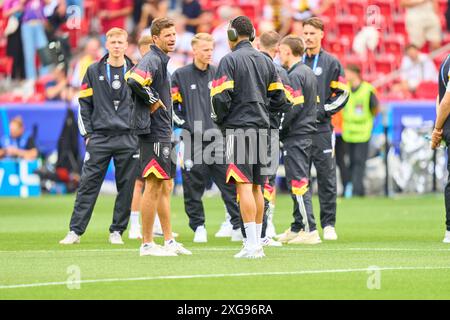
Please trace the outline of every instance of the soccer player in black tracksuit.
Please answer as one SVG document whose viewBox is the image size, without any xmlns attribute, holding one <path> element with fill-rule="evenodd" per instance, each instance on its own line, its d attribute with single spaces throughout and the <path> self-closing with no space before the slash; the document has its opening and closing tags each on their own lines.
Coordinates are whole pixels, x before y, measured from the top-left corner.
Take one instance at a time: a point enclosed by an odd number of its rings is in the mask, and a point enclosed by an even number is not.
<svg viewBox="0 0 450 320">
<path fill-rule="evenodd" d="M 141 210 L 143 230 L 143 243 L 140 249 L 140 256 L 175 256 L 179 254 L 191 255 L 191 252 L 175 241 L 172 233 L 170 219 L 170 196 L 172 188 L 172 178 L 175 172 L 171 141 L 172 135 L 172 107 L 170 77 L 166 67 L 169 60 L 167 53 L 174 51 L 175 47 L 176 33 L 173 20 L 161 18 L 153 21 L 150 29 L 154 44 L 149 51 L 130 72 L 126 80 L 132 90 L 135 101 L 135 107 L 132 111 L 131 126 L 138 136 L 140 144 L 140 158 L 143 178 L 145 178 L 145 189 L 142 200 Z M 153 242 L 153 227 L 157 209 L 163 230 L 165 241 L 164 248 Z"/>
<path fill-rule="evenodd" d="M 106 47 L 109 53 L 98 62 L 89 67 L 83 81 L 79 99 L 80 103 L 78 121 L 80 132 L 86 140 L 86 152 L 80 185 L 77 194 L 70 224 L 70 233 L 59 243 L 64 244 L 78 243 L 81 235 L 85 232 L 90 219 L 103 181 L 111 159 L 114 158 L 116 184 L 118 192 L 114 209 L 113 223 L 110 228 L 110 242 L 114 244 L 123 244 L 121 235 L 127 227 L 130 214 L 130 207 L 136 168 L 138 164 L 137 147 L 137 138 L 131 134 L 129 123 L 130 108 L 132 104 L 131 96 L 124 79 L 126 73 L 132 66 L 132 62 L 124 55 L 127 47 L 127 32 L 121 29 L 113 28 L 107 34 Z"/>
<path fill-rule="evenodd" d="M 448 147 L 450 144 L 450 122 L 449 118 L 450 112 L 450 88 L 449 84 L 450 76 L 450 56 L 449 54 L 440 67 L 439 78 L 439 95 L 438 99 L 439 105 L 437 111 L 437 115 L 435 125 L 432 136 L 432 148 L 435 149 L 439 146 L 442 140 L 444 140 L 447 146 L 448 159 L 450 159 L 450 150 Z M 450 174 L 445 189 L 446 224 L 446 231 L 443 243 L 450 243 Z M 448 161 L 447 167 L 450 172 L 450 161 Z"/>
<path fill-rule="evenodd" d="M 261 187 L 268 172 L 267 166 L 268 142 L 267 132 L 270 127 L 269 118 L 269 112 L 286 111 L 290 105 L 286 101 L 283 85 L 280 81 L 273 63 L 269 58 L 252 47 L 251 41 L 255 39 L 255 30 L 250 20 L 244 16 L 239 16 L 230 22 L 227 32 L 230 48 L 233 50 L 220 61 L 211 92 L 213 110 L 212 115 L 214 120 L 226 134 L 226 160 L 228 165 L 227 176 L 227 182 L 236 184 L 242 217 L 247 237 L 244 247 L 235 257 L 240 258 L 262 258 L 264 254 L 260 241 L 264 211 L 264 202 Z"/>
<path fill-rule="evenodd" d="M 189 218 L 189 225 L 195 233 L 194 242 L 207 242 L 207 234 L 205 226 L 205 216 L 202 198 L 207 183 L 211 177 L 220 190 L 234 229 L 240 229 L 240 214 L 236 199 L 236 191 L 233 186 L 225 183 L 226 171 L 226 164 L 217 164 L 211 159 L 206 159 L 205 149 L 209 146 L 218 142 L 214 140 L 210 142 L 205 137 L 214 133 L 213 130 L 220 132 L 211 118 L 211 105 L 210 90 L 217 67 L 210 65 L 214 46 L 214 40 L 212 36 L 206 33 L 199 33 L 192 40 L 194 59 L 192 63 L 175 71 L 172 77 L 172 96 L 174 112 L 174 121 L 176 125 L 184 129 L 189 141 L 185 145 L 182 174 L 185 210 Z"/>
<path fill-rule="evenodd" d="M 294 220 L 289 231 L 280 237 L 279 241 L 291 244 L 319 244 L 321 240 L 317 230 L 312 207 L 312 195 L 309 189 L 311 153 L 312 151 L 313 135 L 316 134 L 317 95 L 318 85 L 317 80 L 311 69 L 301 62 L 304 51 L 303 39 L 295 36 L 287 36 L 280 42 L 280 59 L 284 66 L 288 67 L 289 85 L 287 89 L 293 105 L 292 109 L 284 115 L 282 123 L 280 136 L 283 142 L 284 161 L 287 180 L 294 204 Z"/>
<path fill-rule="evenodd" d="M 317 114 L 317 133 L 313 135 L 312 158 L 312 162 L 317 170 L 318 186 L 318 190 L 320 205 L 320 216 L 325 240 L 337 240 L 337 235 L 335 231 L 336 215 L 336 199 L 337 195 L 336 174 L 336 161 L 334 155 L 334 136 L 331 121 L 331 116 L 343 108 L 347 102 L 349 97 L 349 89 L 344 78 L 344 71 L 339 61 L 321 48 L 321 41 L 323 38 L 323 22 L 318 18 L 311 18 L 303 21 L 304 31 L 304 36 L 307 50 L 303 57 L 303 62 L 312 69 L 317 77 L 318 83 L 319 100 Z"/>
</svg>

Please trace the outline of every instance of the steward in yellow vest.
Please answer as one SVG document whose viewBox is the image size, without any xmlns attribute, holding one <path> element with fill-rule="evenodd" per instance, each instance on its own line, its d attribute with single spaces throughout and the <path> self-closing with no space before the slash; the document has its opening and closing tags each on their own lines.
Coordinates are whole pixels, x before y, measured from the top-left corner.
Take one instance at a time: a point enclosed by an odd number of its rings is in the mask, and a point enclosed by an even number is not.
<svg viewBox="0 0 450 320">
<path fill-rule="evenodd" d="M 374 116 L 377 114 L 379 102 L 376 96 L 374 87 L 370 84 L 362 80 L 360 68 L 355 65 L 348 65 L 345 72 L 351 89 L 349 99 L 343 111 L 343 124 L 342 139 L 346 142 L 350 160 L 349 170 L 350 180 L 346 187 L 345 193 L 346 197 L 354 196 L 364 196 L 365 193 L 363 181 L 365 172 L 365 164 L 368 158 L 369 142 L 372 132 Z"/>
</svg>

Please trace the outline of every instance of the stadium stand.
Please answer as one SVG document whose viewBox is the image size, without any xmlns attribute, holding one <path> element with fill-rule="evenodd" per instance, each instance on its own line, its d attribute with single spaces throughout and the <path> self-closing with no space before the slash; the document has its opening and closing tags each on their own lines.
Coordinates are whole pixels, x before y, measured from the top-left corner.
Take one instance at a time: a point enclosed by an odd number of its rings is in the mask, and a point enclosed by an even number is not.
<svg viewBox="0 0 450 320">
<path fill-rule="evenodd" d="M 408 37 L 405 26 L 405 11 L 400 5 L 400 0 L 343 0 L 333 2 L 329 8 L 323 13 L 322 17 L 326 23 L 326 37 L 324 41 L 324 47 L 340 59 L 345 64 L 351 61 L 361 66 L 366 80 L 377 79 L 391 73 L 399 68 L 401 59 L 404 53 L 404 49 L 408 41 Z M 80 41 L 88 35 L 94 28 L 93 22 L 99 10 L 98 1 L 86 0 L 84 4 L 84 13 L 80 26 L 74 29 L 64 23 L 59 32 L 69 34 L 71 49 L 75 52 L 80 48 Z M 216 0 L 201 0 L 202 9 L 213 13 L 217 19 L 217 9 L 224 4 L 239 7 L 242 13 L 248 16 L 258 24 L 267 0 L 232 0 L 228 1 Z M 373 52 L 358 56 L 352 49 L 354 39 L 363 28 L 372 25 L 379 33 L 378 44 Z M 7 21 L 0 11 L 0 79 L 11 77 L 12 59 L 6 56 L 6 40 L 3 34 Z M 442 29 L 446 30 L 445 12 L 449 1 L 439 0 L 439 6 Z M 42 81 L 38 81 L 35 87 L 37 94 L 33 99 L 42 99 L 43 89 Z M 444 30 L 443 39 L 443 45 L 450 43 L 450 33 Z M 0 101 L 11 101 L 12 98 L 0 93 Z M 380 88 L 381 96 L 389 96 L 388 88 Z M 434 58 L 436 65 L 440 63 L 442 56 Z M 421 51 L 428 52 L 430 48 L 426 45 Z"/>
</svg>

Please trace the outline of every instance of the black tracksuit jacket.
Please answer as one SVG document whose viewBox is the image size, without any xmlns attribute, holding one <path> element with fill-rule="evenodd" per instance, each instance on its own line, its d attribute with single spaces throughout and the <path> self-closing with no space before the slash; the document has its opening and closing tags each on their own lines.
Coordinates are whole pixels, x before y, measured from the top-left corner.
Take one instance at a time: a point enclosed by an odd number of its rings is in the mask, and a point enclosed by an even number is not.
<svg viewBox="0 0 450 320">
<path fill-rule="evenodd" d="M 318 104 L 317 119 L 317 126 L 318 132 L 326 132 L 332 130 L 331 121 L 331 116 L 339 111 L 344 107 L 348 100 L 350 91 L 346 83 L 343 67 L 337 59 L 326 51 L 322 49 L 320 49 L 317 66 L 315 72 L 318 82 L 318 93 L 320 100 Z M 312 69 L 314 67 L 315 55 L 310 56 L 305 55 L 305 64 Z"/>
<path fill-rule="evenodd" d="M 99 61 L 89 66 L 83 80 L 79 96 L 79 111 L 78 124 L 81 135 L 86 138 L 95 133 L 100 133 L 106 135 L 116 135 L 130 132 L 129 120 L 130 110 L 133 104 L 130 91 L 126 85 L 121 86 L 120 97 L 121 95 L 120 103 L 116 112 L 113 101 L 111 84 L 108 79 L 106 68 L 107 60 L 109 55 L 107 54 Z M 125 57 L 126 63 L 126 69 L 129 70 L 133 67 L 132 61 L 127 57 Z"/>
<path fill-rule="evenodd" d="M 212 113 L 213 119 L 222 130 L 229 128 L 247 128 L 270 129 L 270 112 L 284 112 L 289 110 L 290 105 L 287 101 L 283 86 L 272 61 L 262 53 L 253 48 L 250 42 L 243 40 L 235 48 L 221 60 L 211 89 Z"/>
<path fill-rule="evenodd" d="M 194 122 L 198 121 L 202 123 L 202 134 L 205 130 L 216 128 L 211 116 L 211 103 L 210 92 L 213 79 L 217 69 L 215 66 L 209 65 L 205 71 L 198 69 L 193 63 L 176 70 L 172 76 L 172 97 L 174 113 L 174 124 L 178 127 L 182 128 L 194 135 Z"/>
<path fill-rule="evenodd" d="M 150 141 L 171 143 L 172 130 L 172 107 L 170 76 L 167 70 L 167 64 L 169 60 L 169 56 L 156 46 L 151 44 L 151 49 L 128 74 L 126 78 L 127 82 L 133 93 L 133 97 L 135 104 L 130 117 L 130 122 L 132 130 L 139 136 L 146 136 Z M 150 114 L 150 105 L 159 99 L 163 102 L 165 108 L 160 108 L 152 114 Z"/>
<path fill-rule="evenodd" d="M 316 77 L 312 70 L 301 62 L 298 62 L 289 69 L 288 73 L 289 81 L 289 85 L 286 85 L 286 88 L 289 93 L 288 97 L 291 101 L 293 105 L 290 111 L 285 114 L 281 127 L 281 131 L 280 135 L 282 139 L 295 136 L 310 136 L 317 131 L 316 116 L 317 118 L 317 99 L 318 85 Z"/>
</svg>

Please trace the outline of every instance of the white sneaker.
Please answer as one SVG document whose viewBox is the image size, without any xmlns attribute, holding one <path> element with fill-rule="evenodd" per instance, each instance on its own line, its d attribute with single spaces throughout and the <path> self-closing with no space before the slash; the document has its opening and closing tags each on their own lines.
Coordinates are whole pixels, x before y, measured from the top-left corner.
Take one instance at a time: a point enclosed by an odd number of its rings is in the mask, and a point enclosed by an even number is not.
<svg viewBox="0 0 450 320">
<path fill-rule="evenodd" d="M 114 233 L 110 233 L 109 240 L 110 243 L 114 245 L 122 245 L 124 244 L 121 234 L 117 231 L 112 232 Z"/>
<path fill-rule="evenodd" d="M 231 237 L 232 235 L 233 227 L 229 220 L 226 220 L 226 221 L 222 223 L 220 228 L 218 232 L 214 236 L 220 238 L 225 237 Z"/>
<path fill-rule="evenodd" d="M 131 225 L 129 233 L 129 239 L 142 239 L 141 228 L 141 226 L 139 225 Z"/>
<path fill-rule="evenodd" d="M 70 231 L 63 240 L 62 239 L 59 243 L 64 245 L 79 244 L 80 242 L 80 236 L 77 235 L 74 231 Z"/>
<path fill-rule="evenodd" d="M 444 243 L 450 244 L 450 231 L 446 231 L 445 236 L 443 242 Z"/>
<path fill-rule="evenodd" d="M 234 256 L 234 257 L 239 259 L 242 258 L 253 259 L 257 259 L 265 257 L 264 251 L 262 247 L 261 246 L 252 248 L 248 246 L 244 246 L 241 251 Z"/>
<path fill-rule="evenodd" d="M 282 247 L 282 243 L 274 240 L 270 237 L 266 236 L 266 237 L 261 239 L 261 244 L 264 248 L 266 246 L 273 247 Z"/>
<path fill-rule="evenodd" d="M 338 237 L 336 233 L 335 228 L 331 226 L 328 226 L 323 229 L 323 236 L 324 240 L 326 240 L 333 241 L 338 239 Z"/>
<path fill-rule="evenodd" d="M 140 256 L 177 256 L 177 254 L 166 250 L 162 247 L 161 246 L 154 243 L 149 243 L 145 244 L 142 244 L 140 248 Z"/>
<path fill-rule="evenodd" d="M 239 242 L 243 241 L 243 236 L 240 228 L 237 228 L 239 229 L 232 230 L 231 235 L 231 241 L 234 242 Z"/>
<path fill-rule="evenodd" d="M 164 246 L 164 248 L 166 251 L 174 253 L 178 255 L 192 255 L 192 252 L 183 247 L 183 245 L 182 244 L 175 241 L 176 240 L 171 240 L 169 243 Z"/>
<path fill-rule="evenodd" d="M 200 226 L 196 228 L 195 234 L 193 242 L 196 243 L 206 243 L 207 241 L 207 231 L 204 226 Z"/>
<path fill-rule="evenodd" d="M 288 244 L 303 244 L 312 245 L 319 244 L 322 242 L 320 238 L 319 234 L 317 230 L 310 232 L 299 232 L 298 236 L 295 238 L 289 241 Z"/>
<path fill-rule="evenodd" d="M 290 228 L 289 228 L 282 234 L 276 236 L 278 241 L 282 243 L 286 243 L 292 240 L 298 236 L 300 232 L 292 232 Z"/>
</svg>

